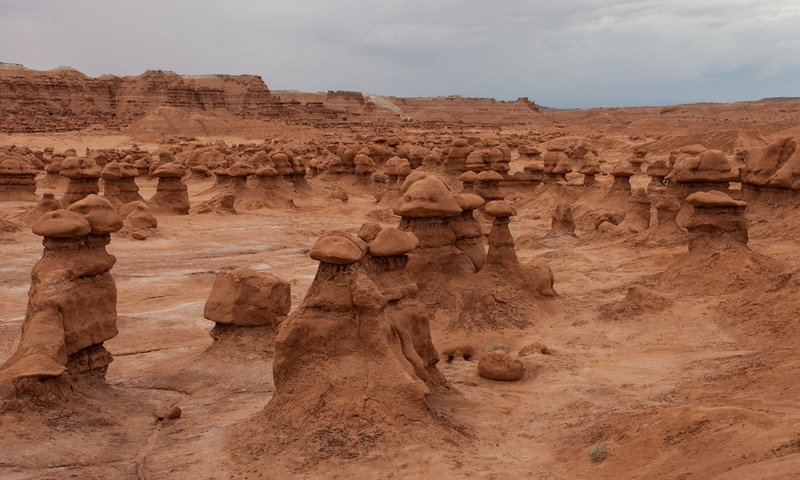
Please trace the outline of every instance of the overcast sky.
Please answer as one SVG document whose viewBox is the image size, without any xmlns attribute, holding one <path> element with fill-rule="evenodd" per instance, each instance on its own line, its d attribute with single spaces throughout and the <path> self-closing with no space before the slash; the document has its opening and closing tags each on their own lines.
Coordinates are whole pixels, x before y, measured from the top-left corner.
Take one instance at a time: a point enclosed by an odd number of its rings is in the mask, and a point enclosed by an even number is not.
<svg viewBox="0 0 800 480">
<path fill-rule="evenodd" d="M 0 0 L 0 61 L 19 63 L 41 70 L 68 64 L 87 74 L 138 74 L 148 69 L 168 69 L 184 74 L 217 73 L 251 73 L 261 75 L 270 88 L 321 91 L 339 89 L 403 96 L 461 95 L 513 99 L 525 95 L 540 104 L 557 107 L 656 105 L 690 102 L 748 100 L 771 96 L 800 96 L 800 0 L 377 0 Z"/>
</svg>

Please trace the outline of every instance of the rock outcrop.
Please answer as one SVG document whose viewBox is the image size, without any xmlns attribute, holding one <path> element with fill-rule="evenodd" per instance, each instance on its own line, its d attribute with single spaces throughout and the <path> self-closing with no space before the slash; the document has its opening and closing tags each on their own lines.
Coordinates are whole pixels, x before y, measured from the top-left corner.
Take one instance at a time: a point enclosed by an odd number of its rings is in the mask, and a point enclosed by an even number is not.
<svg viewBox="0 0 800 480">
<path fill-rule="evenodd" d="M 80 130 L 96 123 L 109 127 L 124 127 L 141 118 L 158 107 L 174 107 L 204 110 L 223 109 L 240 118 L 272 118 L 281 114 L 282 109 L 260 77 L 251 75 L 225 75 L 181 76 L 169 71 L 148 71 L 139 76 L 112 76 L 90 77 L 70 68 L 60 68 L 48 71 L 39 71 L 22 68 L 0 70 L 0 92 L 14 92 L 2 98 L 4 114 L 0 120 L 0 130 L 7 132 L 27 132 Z"/>
<path fill-rule="evenodd" d="M 101 175 L 101 169 L 91 157 L 85 157 L 67 156 L 61 164 L 60 175 L 69 180 L 64 196 L 60 200 L 62 205 L 66 207 L 90 195 L 99 193 L 99 179 Z"/>
<path fill-rule="evenodd" d="M 181 180 L 185 173 L 185 169 L 180 165 L 176 163 L 167 163 L 157 168 L 152 174 L 158 178 L 155 195 L 148 201 L 157 211 L 168 214 L 185 215 L 189 213 L 190 205 L 188 195 L 188 186 Z"/>
<path fill-rule="evenodd" d="M 0 161 L 0 201 L 36 201 L 36 182 L 35 178 L 38 172 L 30 163 L 20 156 L 13 156 Z"/>
<path fill-rule="evenodd" d="M 289 313 L 291 306 L 291 289 L 289 283 L 275 276 L 247 268 L 241 268 L 218 275 L 204 308 L 204 317 L 216 323 L 210 334 L 214 341 L 213 349 L 230 348 L 239 354 L 257 353 L 264 354 L 272 354 L 275 333 L 279 325 Z"/>
<path fill-rule="evenodd" d="M 386 262 L 373 258 L 377 263 L 369 274 L 363 260 L 368 248 L 362 239 L 340 232 L 329 232 L 320 237 L 310 251 L 310 256 L 320 262 L 316 275 L 302 304 L 287 317 L 276 335 L 273 368 L 275 391 L 265 409 L 248 422 L 240 438 L 249 445 L 257 441 L 266 451 L 285 452 L 287 448 L 316 453 L 322 447 L 330 454 L 338 456 L 365 438 L 375 438 L 389 434 L 406 436 L 430 424 L 430 414 L 426 399 L 431 392 L 424 379 L 426 371 L 413 343 L 413 335 L 404 338 L 397 332 L 398 324 L 386 312 L 388 301 L 371 277 L 385 275 L 397 276 L 398 270 L 387 264 L 401 267 L 400 252 L 407 249 L 406 241 L 390 241 L 385 253 L 391 254 Z M 331 433 L 339 439 L 333 445 L 328 437 Z"/>
<path fill-rule="evenodd" d="M 106 247 L 110 242 L 110 234 L 121 229 L 122 221 L 108 201 L 96 195 L 91 195 L 69 206 L 69 210 L 56 210 L 43 214 L 32 226 L 33 233 L 43 236 L 44 253 L 33 269 L 28 306 L 22 329 L 22 337 L 14 354 L 0 369 L 0 382 L 58 377 L 66 373 L 71 376 L 88 374 L 103 377 L 112 357 L 102 344 L 117 335 L 116 286 L 110 271 L 116 261 L 115 257 L 107 253 Z"/>
</svg>

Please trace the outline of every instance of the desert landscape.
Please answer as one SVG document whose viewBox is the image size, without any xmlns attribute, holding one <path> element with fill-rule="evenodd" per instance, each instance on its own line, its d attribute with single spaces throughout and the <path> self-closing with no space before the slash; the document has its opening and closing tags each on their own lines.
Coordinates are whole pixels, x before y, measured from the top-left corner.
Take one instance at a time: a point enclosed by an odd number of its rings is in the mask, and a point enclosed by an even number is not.
<svg viewBox="0 0 800 480">
<path fill-rule="evenodd" d="M 652 107 L 555 109 L 523 97 L 513 101 L 458 96 L 410 98 L 334 90 L 316 93 L 273 89 L 258 75 L 183 75 L 159 69 L 131 76 L 89 76 L 67 66 L 44 71 L 0 63 L 0 479 L 286 479 L 418 478 L 539 479 L 800 479 L 800 251 L 796 240 L 800 229 L 800 99 L 777 98 L 735 103 L 702 103 Z"/>
</svg>

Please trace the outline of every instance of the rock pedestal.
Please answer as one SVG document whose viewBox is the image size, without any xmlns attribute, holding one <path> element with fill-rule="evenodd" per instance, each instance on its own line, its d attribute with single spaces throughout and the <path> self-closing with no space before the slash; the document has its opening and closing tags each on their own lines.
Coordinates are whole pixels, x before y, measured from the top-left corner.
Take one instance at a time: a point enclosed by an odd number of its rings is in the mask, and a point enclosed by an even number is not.
<svg viewBox="0 0 800 480">
<path fill-rule="evenodd" d="M 148 202 L 159 211 L 167 214 L 188 215 L 190 207 L 188 192 L 188 187 L 182 181 L 185 171 L 183 167 L 175 163 L 167 163 L 154 170 L 153 175 L 158 178 L 155 195 Z"/>
<path fill-rule="evenodd" d="M 96 195 L 91 195 L 69 206 L 69 210 L 56 210 L 43 214 L 32 226 L 33 233 L 43 236 L 44 253 L 33 269 L 28 306 L 22 329 L 22 336 L 16 351 L 0 369 L 0 382 L 31 378 L 42 379 L 56 377 L 68 372 L 73 375 L 95 372 L 102 376 L 113 357 L 103 346 L 103 342 L 114 337 L 118 332 L 116 325 L 116 286 L 110 271 L 116 260 L 105 248 L 110 242 L 110 234 L 121 229 L 122 221 L 108 201 Z"/>
</svg>

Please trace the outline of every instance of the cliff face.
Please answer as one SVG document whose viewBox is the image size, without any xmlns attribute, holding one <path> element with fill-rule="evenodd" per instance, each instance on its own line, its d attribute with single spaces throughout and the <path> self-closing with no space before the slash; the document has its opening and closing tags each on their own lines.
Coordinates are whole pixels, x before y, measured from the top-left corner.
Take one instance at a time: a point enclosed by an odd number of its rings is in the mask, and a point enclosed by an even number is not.
<svg viewBox="0 0 800 480">
<path fill-rule="evenodd" d="M 314 93 L 290 91 L 275 91 L 275 95 L 287 104 L 306 106 L 318 105 L 337 114 L 339 120 L 361 121 L 376 118 L 384 120 L 407 120 L 441 122 L 506 123 L 523 123 L 535 120 L 540 112 L 540 107 L 525 97 L 520 97 L 516 101 L 508 102 L 487 98 L 473 98 L 460 96 L 407 98 L 384 96 L 348 91 L 329 91 L 325 93 Z"/>
<path fill-rule="evenodd" d="M 137 125 L 147 125 L 149 130 L 165 124 L 164 128 L 174 129 L 170 122 L 176 118 L 202 124 L 201 118 L 212 117 L 217 122 L 237 123 L 236 120 L 267 120 L 279 117 L 290 122 L 346 122 L 415 120 L 420 121 L 494 123 L 522 123 L 535 119 L 539 108 L 525 97 L 511 103 L 482 98 L 446 97 L 412 98 L 387 97 L 348 91 L 330 91 L 326 93 L 311 93 L 283 91 L 273 95 L 260 77 L 253 75 L 219 75 L 183 76 L 167 71 L 148 71 L 138 76 L 111 76 L 89 77 L 73 69 L 64 67 L 47 71 L 30 70 L 20 65 L 0 63 L 0 132 L 51 132 L 81 130 L 90 127 L 120 129 Z"/>
<path fill-rule="evenodd" d="M 281 106 L 275 102 L 268 88 L 260 77 L 251 75 L 235 75 L 182 76 L 166 71 L 148 71 L 141 75 L 120 77 L 108 75 L 97 77 L 89 77 L 73 69 L 63 68 L 47 71 L 36 71 L 6 64 L 0 71 L 0 131 L 11 132 L 62 131 L 81 129 L 94 125 L 106 127 L 124 127 L 159 107 L 178 107 L 204 110 L 223 109 L 240 118 L 259 119 L 281 115 Z"/>
</svg>

